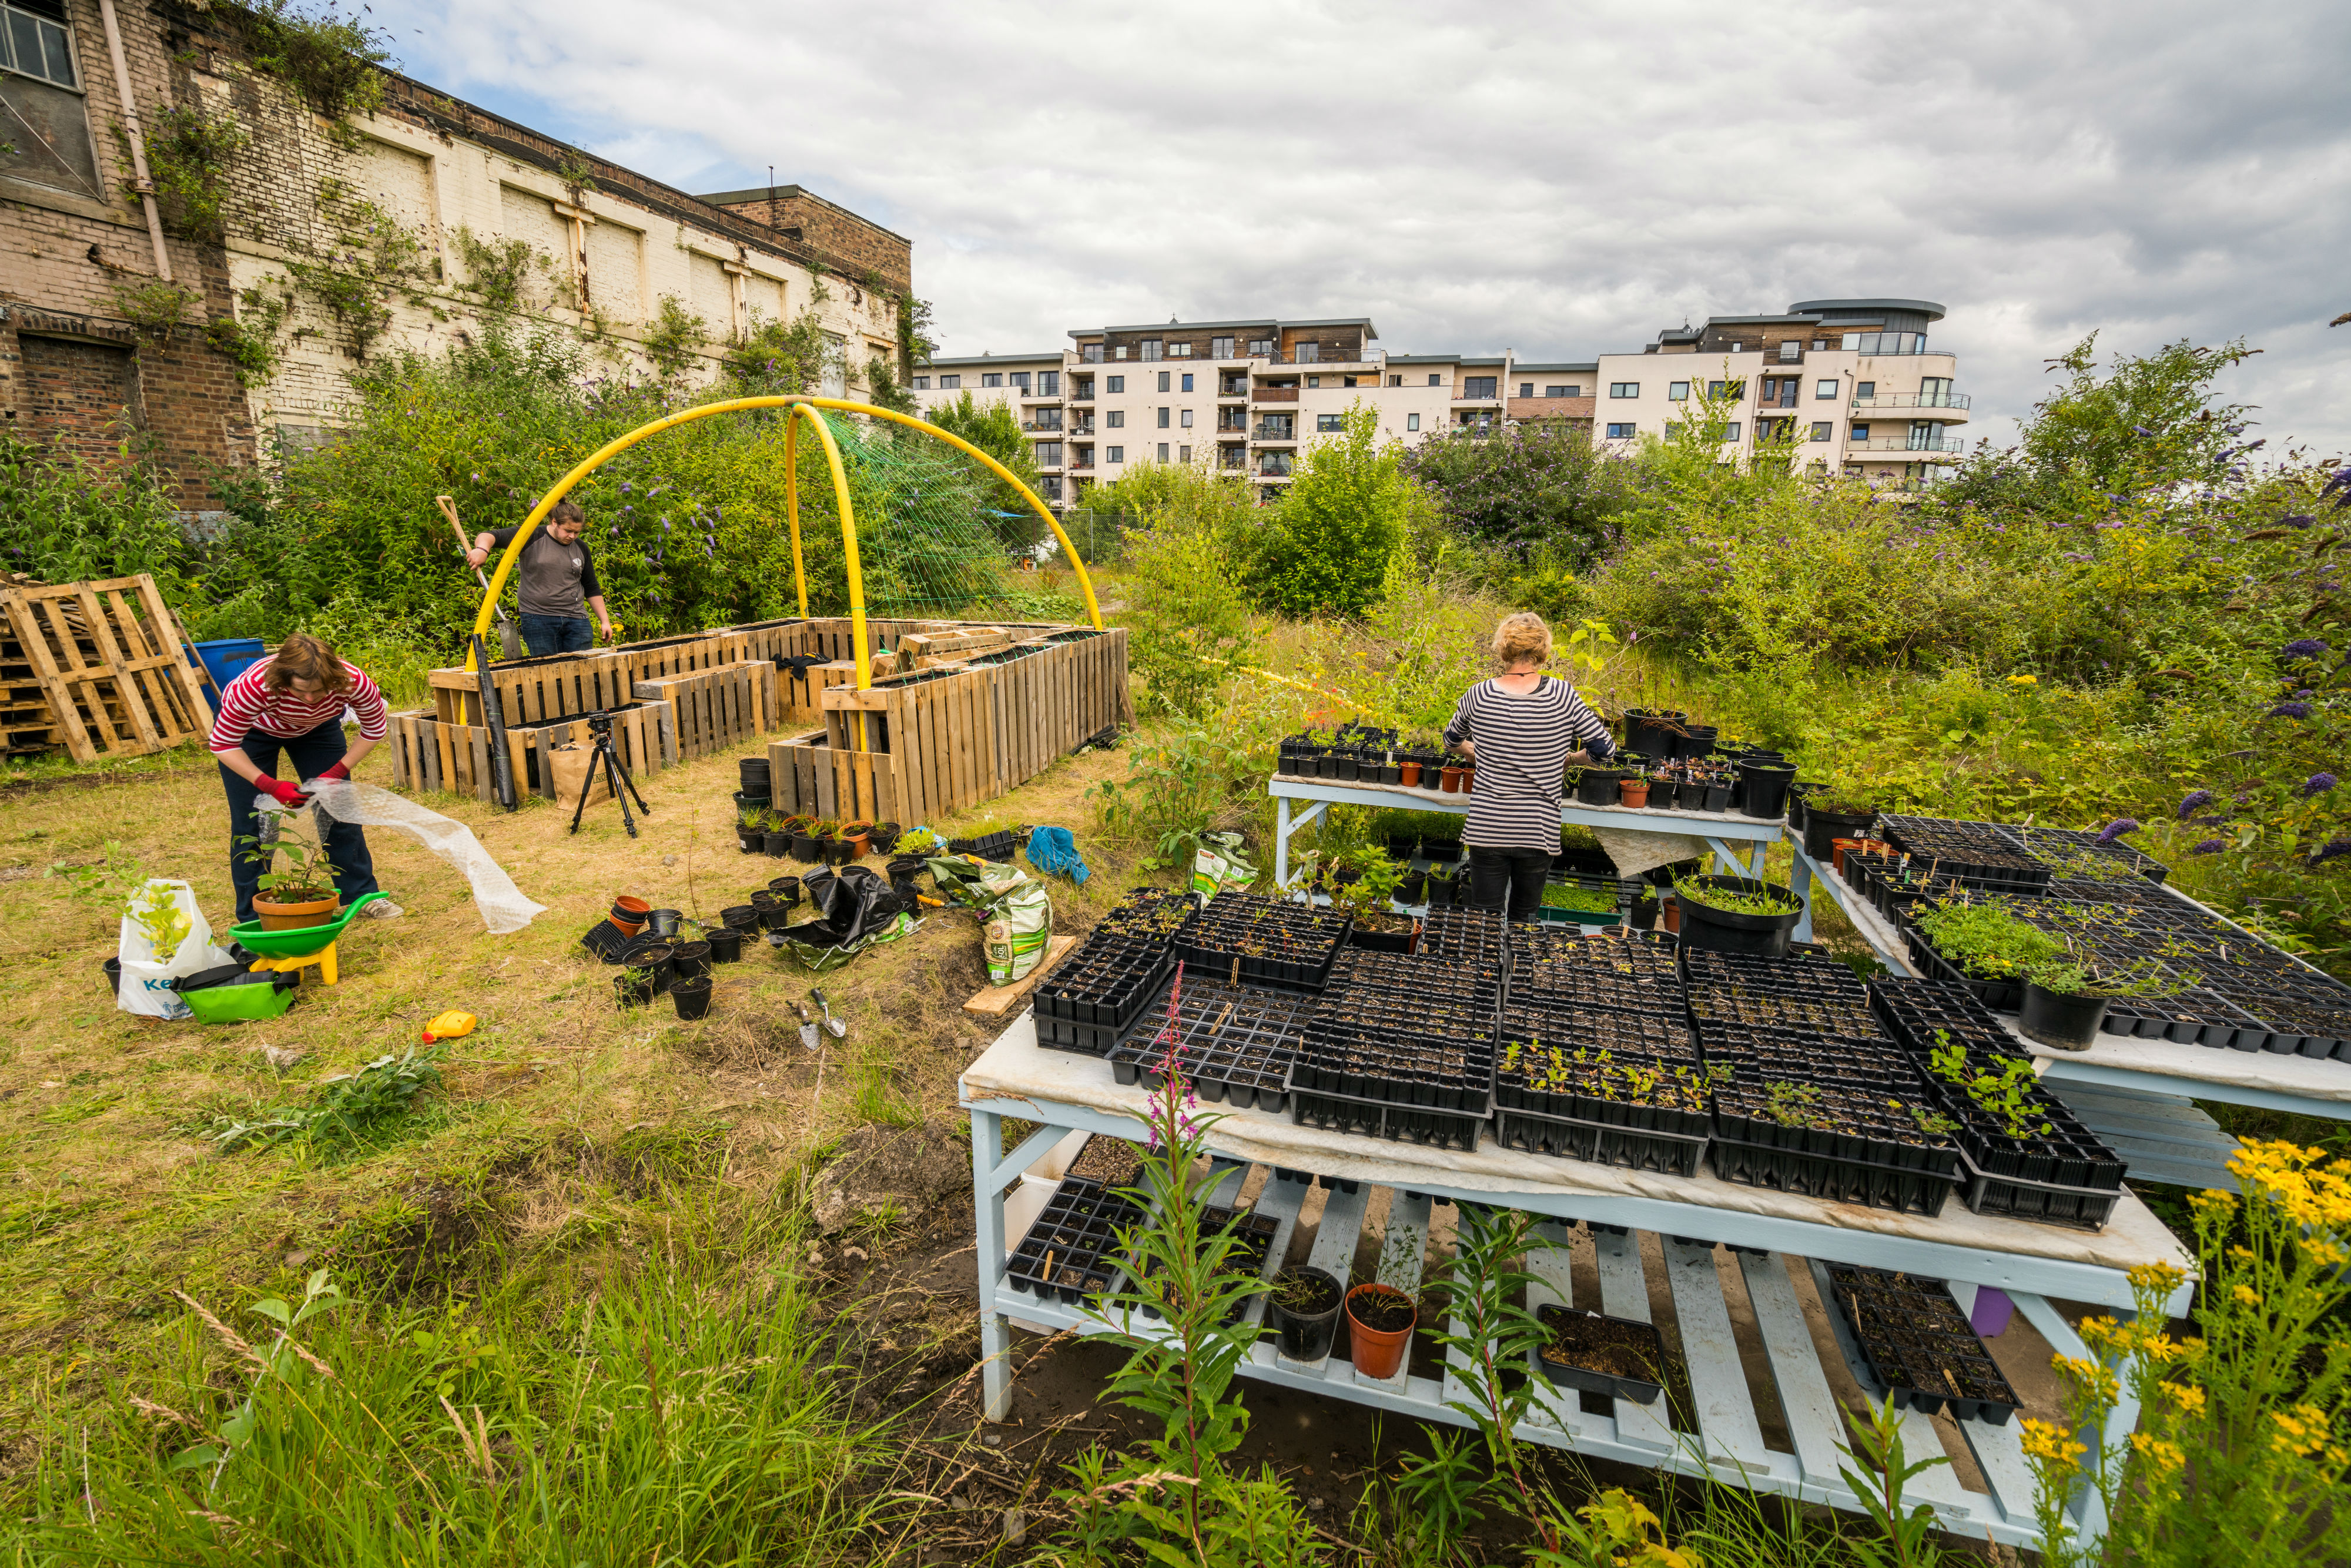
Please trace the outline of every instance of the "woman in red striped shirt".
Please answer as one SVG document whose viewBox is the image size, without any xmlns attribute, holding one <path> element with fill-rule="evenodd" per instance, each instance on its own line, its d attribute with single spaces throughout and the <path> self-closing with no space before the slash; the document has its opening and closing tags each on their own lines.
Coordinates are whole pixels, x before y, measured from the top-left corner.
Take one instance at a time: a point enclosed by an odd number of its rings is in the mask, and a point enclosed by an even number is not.
<svg viewBox="0 0 2351 1568">
<path fill-rule="evenodd" d="M 208 742 L 221 767 L 228 798 L 236 917 L 240 923 L 254 919 L 253 902 L 265 865 L 244 858 L 237 842 L 257 832 L 256 801 L 264 793 L 289 809 L 309 803 L 298 784 L 272 777 L 283 751 L 287 769 L 298 779 L 340 780 L 385 737 L 388 727 L 385 700 L 371 678 L 317 638 L 298 633 L 288 636 L 273 655 L 248 667 L 227 685 Z M 355 823 L 332 822 L 325 828 L 321 844 L 334 870 L 338 893 L 344 906 L 379 888 L 362 829 Z M 360 738 L 347 748 L 340 718 L 347 704 L 360 718 Z M 368 915 L 393 918 L 402 912 L 389 900 L 381 898 L 363 911 Z"/>
</svg>

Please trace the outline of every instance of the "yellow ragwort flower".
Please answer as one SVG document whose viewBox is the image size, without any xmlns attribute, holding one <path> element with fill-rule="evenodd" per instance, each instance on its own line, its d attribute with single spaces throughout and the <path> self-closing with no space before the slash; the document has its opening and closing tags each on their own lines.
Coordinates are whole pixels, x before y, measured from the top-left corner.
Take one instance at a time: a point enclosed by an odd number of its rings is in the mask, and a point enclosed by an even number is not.
<svg viewBox="0 0 2351 1568">
<path fill-rule="evenodd" d="M 2141 1432 L 2134 1434 L 2131 1439 L 2134 1448 L 2151 1469 L 2158 1475 L 2180 1469 L 2184 1464 L 2184 1452 L 2178 1445 Z"/>
<path fill-rule="evenodd" d="M 2178 1411 L 2186 1416 L 2200 1416 L 2206 1410 L 2207 1399 L 2205 1390 L 2199 1386 L 2182 1383 L 2166 1383 L 2159 1385 Z"/>
<path fill-rule="evenodd" d="M 2068 1472 L 2074 1469 L 2086 1445 L 2071 1439 L 2064 1430 L 2053 1424 L 2035 1418 L 2028 1418 L 2022 1423 L 2021 1446 L 2025 1455 Z"/>
<path fill-rule="evenodd" d="M 2259 1292 L 2247 1284 L 2241 1282 L 2234 1287 L 2232 1293 L 2234 1299 L 2241 1304 L 2247 1307 L 2257 1307 L 2261 1305 L 2262 1298 Z"/>
</svg>

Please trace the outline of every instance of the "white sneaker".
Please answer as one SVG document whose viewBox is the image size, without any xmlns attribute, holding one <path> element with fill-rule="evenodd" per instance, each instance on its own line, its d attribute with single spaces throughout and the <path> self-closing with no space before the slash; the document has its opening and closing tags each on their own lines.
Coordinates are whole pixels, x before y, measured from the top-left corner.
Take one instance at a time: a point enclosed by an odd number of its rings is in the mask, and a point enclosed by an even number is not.
<svg viewBox="0 0 2351 1568">
<path fill-rule="evenodd" d="M 365 904 L 360 912 L 363 916 L 384 919 L 398 918 L 405 913 L 402 908 L 387 898 L 381 898 Z"/>
</svg>

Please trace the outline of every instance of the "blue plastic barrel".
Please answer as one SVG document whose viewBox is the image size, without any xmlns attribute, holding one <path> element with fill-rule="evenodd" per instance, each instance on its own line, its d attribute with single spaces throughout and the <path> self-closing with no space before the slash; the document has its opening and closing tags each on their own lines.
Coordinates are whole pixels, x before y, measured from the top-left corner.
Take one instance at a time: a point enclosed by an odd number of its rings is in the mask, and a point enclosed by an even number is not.
<svg viewBox="0 0 2351 1568">
<path fill-rule="evenodd" d="M 211 703 L 217 707 L 227 685 L 245 670 L 266 656 L 265 642 L 257 639 L 224 639 L 194 643 L 190 645 L 190 660 L 204 672 Z"/>
</svg>

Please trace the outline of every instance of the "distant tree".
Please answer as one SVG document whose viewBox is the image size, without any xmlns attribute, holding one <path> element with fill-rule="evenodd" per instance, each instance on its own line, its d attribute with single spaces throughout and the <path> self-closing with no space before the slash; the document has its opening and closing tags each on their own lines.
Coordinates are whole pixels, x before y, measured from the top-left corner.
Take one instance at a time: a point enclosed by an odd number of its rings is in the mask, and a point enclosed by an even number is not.
<svg viewBox="0 0 2351 1568">
<path fill-rule="evenodd" d="M 966 390 L 955 402 L 934 407 L 925 417 L 932 423 L 987 453 L 1035 493 L 1040 485 L 1030 438 L 1021 428 L 1011 405 L 998 400 L 981 404 Z M 1046 534 L 1046 527 L 1025 497 L 984 469 L 996 532 L 1008 548 L 1024 551 L 1033 549 Z"/>
<path fill-rule="evenodd" d="M 1252 543 L 1248 562 L 1249 591 L 1263 606 L 1301 617 L 1322 612 L 1357 616 L 1381 599 L 1392 564 L 1405 542 L 1416 486 L 1402 472 L 1401 447 L 1376 442 L 1377 414 L 1359 400 L 1344 416 L 1344 433 L 1307 448 L 1293 482 L 1273 510 L 1272 518 Z"/>
<path fill-rule="evenodd" d="M 1403 471 L 1435 495 L 1445 519 L 1461 534 L 1526 561 L 1540 549 L 1571 567 L 1581 567 L 1596 554 L 1604 539 L 1606 521 L 1624 505 L 1631 486 L 1631 465 L 1597 449 L 1586 431 L 1553 422 L 1513 424 L 1489 435 L 1462 432 L 1426 442 L 1405 455 Z"/>
</svg>

